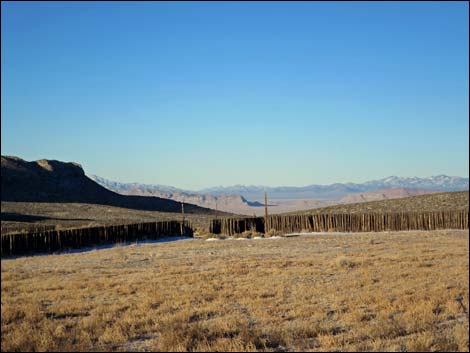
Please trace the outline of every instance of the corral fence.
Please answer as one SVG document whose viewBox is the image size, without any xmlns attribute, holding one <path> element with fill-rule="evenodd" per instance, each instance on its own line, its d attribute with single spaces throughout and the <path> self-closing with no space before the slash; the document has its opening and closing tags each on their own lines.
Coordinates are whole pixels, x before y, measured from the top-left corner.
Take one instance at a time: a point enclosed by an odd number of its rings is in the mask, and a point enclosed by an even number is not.
<svg viewBox="0 0 470 353">
<path fill-rule="evenodd" d="M 273 215 L 266 217 L 257 217 L 239 218 L 229 217 L 210 220 L 209 231 L 214 234 L 235 235 L 246 231 L 266 233 L 272 230 L 286 234 L 298 232 L 369 232 L 415 230 L 460 229 L 469 229 L 468 222 L 469 214 L 468 210 L 460 211 L 390 213 L 334 214 Z M 102 226 L 59 230 L 51 230 L 1 235 L 1 257 L 9 256 L 56 252 L 115 243 L 122 243 L 146 240 L 155 240 L 168 236 L 193 236 L 193 228 L 189 221 L 160 221 L 134 224 Z"/>
<path fill-rule="evenodd" d="M 102 245 L 107 244 L 132 242 L 144 240 L 156 240 L 163 237 L 170 236 L 193 236 L 193 230 L 191 225 L 187 220 L 183 223 L 179 221 L 160 221 L 155 222 L 121 225 L 101 226 L 85 228 L 81 228 L 12 234 L 2 234 L 1 239 L 1 256 L 23 255 L 37 253 L 49 253 Z"/>
<path fill-rule="evenodd" d="M 223 218 L 211 220 L 209 231 L 215 234 L 233 235 L 242 233 L 246 231 L 265 233 L 272 230 L 284 233 L 304 232 L 370 232 L 416 230 L 459 229 L 468 229 L 468 220 L 469 216 L 468 211 L 417 212 L 397 213 L 374 213 L 352 214 L 310 214 L 288 215 L 268 215 L 266 223 L 264 217 L 239 218 Z"/>
</svg>

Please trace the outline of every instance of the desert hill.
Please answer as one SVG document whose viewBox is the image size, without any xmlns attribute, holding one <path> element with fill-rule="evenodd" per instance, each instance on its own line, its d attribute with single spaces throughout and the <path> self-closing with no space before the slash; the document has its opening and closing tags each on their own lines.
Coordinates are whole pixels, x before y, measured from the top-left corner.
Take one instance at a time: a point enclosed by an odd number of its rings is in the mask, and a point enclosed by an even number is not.
<svg viewBox="0 0 470 353">
<path fill-rule="evenodd" d="M 157 197 L 122 195 L 118 194 L 103 187 L 87 177 L 81 165 L 76 163 L 69 163 L 53 160 L 41 160 L 29 162 L 17 157 L 1 156 L 1 201 L 28 202 L 69 203 L 85 203 L 114 206 L 125 208 L 166 212 L 181 212 L 181 204 L 175 201 Z M 215 211 L 190 204 L 185 204 L 185 213 L 211 214 Z"/>
</svg>

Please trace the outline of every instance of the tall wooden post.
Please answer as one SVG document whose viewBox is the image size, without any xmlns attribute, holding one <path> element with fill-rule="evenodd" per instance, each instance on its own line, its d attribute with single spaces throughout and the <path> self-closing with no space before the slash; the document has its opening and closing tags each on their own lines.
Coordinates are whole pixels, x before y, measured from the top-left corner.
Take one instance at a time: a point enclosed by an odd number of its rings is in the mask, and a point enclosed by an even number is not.
<svg viewBox="0 0 470 353">
<path fill-rule="evenodd" d="M 184 204 L 185 203 L 181 202 L 182 214 L 182 221 L 180 229 L 181 235 L 184 235 L 184 225 L 185 219 L 184 208 Z"/>
<path fill-rule="evenodd" d="M 267 194 L 265 190 L 265 234 L 267 234 L 269 230 L 268 223 L 268 215 L 267 198 Z"/>
<path fill-rule="evenodd" d="M 215 205 L 215 219 L 214 226 L 215 224 L 215 229 L 217 229 L 218 221 L 217 223 L 218 209 L 217 200 L 216 198 Z M 222 222 L 220 225 L 220 231 L 221 233 L 222 226 Z M 212 232 L 215 233 L 214 229 Z"/>
</svg>

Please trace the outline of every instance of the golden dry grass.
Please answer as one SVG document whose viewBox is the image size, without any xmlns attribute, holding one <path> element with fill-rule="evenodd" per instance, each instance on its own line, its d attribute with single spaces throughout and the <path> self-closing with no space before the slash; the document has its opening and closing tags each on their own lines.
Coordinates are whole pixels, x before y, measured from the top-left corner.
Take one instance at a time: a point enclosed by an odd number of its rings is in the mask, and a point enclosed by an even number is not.
<svg viewBox="0 0 470 353">
<path fill-rule="evenodd" d="M 469 231 L 435 231 L 431 232 L 372 233 L 342 235 L 308 236 L 278 239 L 206 241 L 197 239 L 139 246 L 129 246 L 74 254 L 54 255 L 2 260 L 1 307 L 1 351 L 38 350 L 104 350 L 249 351 L 253 350 L 282 351 L 304 350 L 323 351 L 341 350 L 402 351 L 468 351 L 469 316 Z"/>
</svg>

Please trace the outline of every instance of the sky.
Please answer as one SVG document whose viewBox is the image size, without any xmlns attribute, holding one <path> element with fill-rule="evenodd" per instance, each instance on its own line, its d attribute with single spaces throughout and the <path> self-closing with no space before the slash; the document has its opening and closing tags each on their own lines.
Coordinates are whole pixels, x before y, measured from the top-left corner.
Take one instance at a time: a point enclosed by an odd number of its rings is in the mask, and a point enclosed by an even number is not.
<svg viewBox="0 0 470 353">
<path fill-rule="evenodd" d="M 79 162 L 88 173 L 118 181 L 168 185 L 193 190 L 219 185 L 299 186 L 340 182 L 362 182 L 394 175 L 423 177 L 441 174 L 469 177 L 469 6 L 467 2 L 356 2 L 157 2 L 76 2 L 1 2 L 1 154 L 19 156 L 26 160 L 51 159 Z"/>
</svg>

